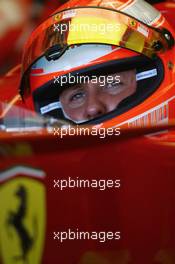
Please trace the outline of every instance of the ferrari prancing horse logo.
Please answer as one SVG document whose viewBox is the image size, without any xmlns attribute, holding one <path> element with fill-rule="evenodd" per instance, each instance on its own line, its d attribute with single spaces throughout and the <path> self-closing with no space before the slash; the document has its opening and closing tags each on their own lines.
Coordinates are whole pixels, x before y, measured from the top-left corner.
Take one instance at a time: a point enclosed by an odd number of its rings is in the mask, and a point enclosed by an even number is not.
<svg viewBox="0 0 175 264">
<path fill-rule="evenodd" d="M 19 207 L 17 211 L 18 212 L 9 211 L 8 217 L 7 220 L 7 228 L 13 227 L 15 229 L 18 236 L 20 240 L 21 248 L 22 252 L 21 256 L 16 256 L 15 259 L 18 260 L 18 259 L 23 260 L 24 264 L 25 263 L 27 262 L 28 254 L 34 245 L 34 237 L 35 236 L 31 237 L 26 227 L 24 226 L 23 221 L 25 219 L 27 211 L 27 192 L 26 188 L 22 185 L 20 185 L 17 190 L 15 194 L 18 197 L 19 201 Z M 36 238 L 37 236 L 37 232 L 35 237 Z M 37 226 L 36 228 L 36 233 L 37 231 Z M 34 225 L 33 228 L 35 228 Z"/>
<path fill-rule="evenodd" d="M 3 264 L 40 264 L 42 255 L 44 241 L 45 231 L 45 193 L 44 186 L 40 182 L 33 179 L 25 178 L 17 178 L 7 182 L 0 186 L 0 206 L 1 210 L 0 225 L 0 249 L 2 253 Z"/>
</svg>

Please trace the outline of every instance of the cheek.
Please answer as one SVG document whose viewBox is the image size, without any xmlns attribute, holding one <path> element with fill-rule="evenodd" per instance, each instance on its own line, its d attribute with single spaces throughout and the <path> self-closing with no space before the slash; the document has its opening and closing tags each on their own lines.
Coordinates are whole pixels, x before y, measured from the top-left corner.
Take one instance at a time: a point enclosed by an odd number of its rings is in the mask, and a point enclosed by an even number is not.
<svg viewBox="0 0 175 264">
<path fill-rule="evenodd" d="M 136 80 L 134 80 L 132 81 L 126 85 L 126 87 L 122 93 L 121 92 L 121 97 L 125 97 L 124 98 L 129 96 L 136 92 L 137 84 Z"/>
<path fill-rule="evenodd" d="M 104 94 L 102 94 L 104 95 L 100 97 L 101 101 L 105 107 L 108 113 L 109 112 L 110 112 L 114 110 L 117 106 L 120 101 L 121 94 L 114 95 Z"/>
<path fill-rule="evenodd" d="M 131 83 L 130 87 L 130 91 L 133 93 L 136 91 L 137 87 L 137 81 L 134 79 Z"/>
<path fill-rule="evenodd" d="M 120 100 L 122 100 L 131 95 L 135 93 L 136 92 L 136 88 L 137 86 L 135 82 L 132 82 L 132 83 L 128 85 L 128 86 L 120 95 Z"/>
<path fill-rule="evenodd" d="M 108 110 L 109 111 L 107 112 L 112 111 L 117 107 L 120 102 L 131 95 L 135 93 L 137 85 L 136 86 L 136 82 L 132 82 L 134 83 L 128 85 L 127 87 L 126 85 L 126 89 L 125 89 L 118 94 L 116 95 L 109 95 L 104 98 L 104 101 Z"/>
<path fill-rule="evenodd" d="M 82 116 L 84 111 L 82 110 L 85 110 L 81 108 L 83 107 L 74 109 L 70 108 L 67 108 L 65 112 L 67 112 L 68 115 L 72 118 L 76 120 L 79 120 L 81 118 L 82 120 Z"/>
<path fill-rule="evenodd" d="M 64 111 L 69 118 L 74 120 L 77 121 L 81 121 L 83 119 L 84 107 L 84 106 L 79 107 L 77 108 L 73 108 L 69 107 L 69 106 L 68 102 L 63 101 L 65 100 L 60 100 L 60 101 L 62 105 L 62 107 Z"/>
</svg>

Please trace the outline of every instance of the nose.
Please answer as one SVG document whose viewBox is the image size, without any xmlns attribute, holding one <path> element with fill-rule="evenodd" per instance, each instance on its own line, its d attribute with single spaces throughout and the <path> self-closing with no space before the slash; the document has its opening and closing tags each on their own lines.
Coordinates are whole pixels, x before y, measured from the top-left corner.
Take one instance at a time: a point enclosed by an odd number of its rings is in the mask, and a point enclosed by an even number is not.
<svg viewBox="0 0 175 264">
<path fill-rule="evenodd" d="M 98 95 L 94 95 L 94 94 L 90 96 L 87 101 L 86 107 L 86 111 L 85 116 L 86 114 L 86 119 L 92 119 L 102 115 L 106 113 L 106 109 L 105 104 L 101 101 L 100 100 L 98 97 Z"/>
</svg>

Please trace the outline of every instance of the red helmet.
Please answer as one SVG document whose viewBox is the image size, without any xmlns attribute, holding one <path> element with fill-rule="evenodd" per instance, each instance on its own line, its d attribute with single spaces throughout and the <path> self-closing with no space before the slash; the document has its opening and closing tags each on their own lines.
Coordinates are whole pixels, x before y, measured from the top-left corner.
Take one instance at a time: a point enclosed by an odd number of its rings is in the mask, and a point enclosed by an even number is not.
<svg viewBox="0 0 175 264">
<path fill-rule="evenodd" d="M 64 119 L 79 124 L 100 124 L 106 127 L 124 124 L 131 126 L 141 126 L 166 122 L 173 117 L 169 106 L 174 104 L 174 49 L 174 32 L 163 16 L 155 9 L 144 1 L 108 1 L 83 0 L 81 1 L 70 1 L 59 9 L 33 32 L 25 47 L 22 66 L 23 71 L 20 89 L 20 93 L 28 107 L 42 114 Z"/>
</svg>

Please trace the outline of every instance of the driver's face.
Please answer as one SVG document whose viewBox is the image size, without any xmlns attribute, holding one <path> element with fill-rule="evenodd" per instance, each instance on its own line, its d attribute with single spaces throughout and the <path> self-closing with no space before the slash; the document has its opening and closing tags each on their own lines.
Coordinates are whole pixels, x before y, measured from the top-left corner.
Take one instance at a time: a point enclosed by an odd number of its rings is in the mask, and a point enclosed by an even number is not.
<svg viewBox="0 0 175 264">
<path fill-rule="evenodd" d="M 69 88 L 62 92 L 60 96 L 60 100 L 64 112 L 71 120 L 79 122 L 89 120 L 101 116 L 114 110 L 122 100 L 131 95 L 136 91 L 137 84 L 136 83 L 136 73 L 135 69 L 127 71 L 113 74 L 109 76 L 120 76 L 120 83 L 115 82 L 111 83 L 106 83 L 103 87 L 98 83 L 89 83 L 77 84 Z"/>
</svg>

